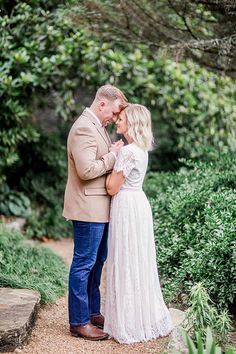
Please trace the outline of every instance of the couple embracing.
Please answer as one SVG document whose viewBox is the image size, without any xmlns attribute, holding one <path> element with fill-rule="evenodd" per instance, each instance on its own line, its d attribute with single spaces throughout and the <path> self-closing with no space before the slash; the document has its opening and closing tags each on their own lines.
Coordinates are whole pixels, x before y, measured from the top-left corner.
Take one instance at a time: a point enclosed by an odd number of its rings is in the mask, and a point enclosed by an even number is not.
<svg viewBox="0 0 236 354">
<path fill-rule="evenodd" d="M 123 93 L 117 88 L 111 85 L 105 85 L 98 89 L 91 107 L 85 110 L 72 126 L 68 138 L 68 179 L 66 187 L 63 214 L 65 218 L 72 220 L 74 236 L 74 253 L 69 276 L 69 315 L 70 331 L 72 335 L 91 340 L 101 340 L 110 337 L 121 343 L 131 343 L 145 341 L 170 334 L 172 327 L 171 318 L 163 299 L 158 277 L 151 208 L 142 188 L 148 162 L 148 151 L 152 148 L 153 139 L 150 113 L 146 107 L 138 104 L 130 104 Z M 100 282 L 103 265 L 107 258 L 106 304 L 104 317 L 100 311 Z M 113 121 L 116 125 L 117 133 L 122 134 L 127 142 L 125 146 L 122 140 L 112 143 L 106 129 L 106 125 Z"/>
</svg>

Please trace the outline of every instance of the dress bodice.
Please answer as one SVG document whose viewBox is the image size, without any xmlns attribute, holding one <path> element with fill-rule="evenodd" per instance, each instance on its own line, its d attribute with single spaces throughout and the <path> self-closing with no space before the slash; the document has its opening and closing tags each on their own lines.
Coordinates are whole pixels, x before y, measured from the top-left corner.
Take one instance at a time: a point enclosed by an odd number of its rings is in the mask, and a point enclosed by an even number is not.
<svg viewBox="0 0 236 354">
<path fill-rule="evenodd" d="M 134 143 L 132 143 L 121 148 L 116 161 L 114 168 L 117 172 L 122 171 L 126 178 L 124 183 L 121 188 L 121 190 L 125 189 L 130 190 L 141 190 L 147 168 L 148 162 L 148 152 L 143 150 Z"/>
</svg>

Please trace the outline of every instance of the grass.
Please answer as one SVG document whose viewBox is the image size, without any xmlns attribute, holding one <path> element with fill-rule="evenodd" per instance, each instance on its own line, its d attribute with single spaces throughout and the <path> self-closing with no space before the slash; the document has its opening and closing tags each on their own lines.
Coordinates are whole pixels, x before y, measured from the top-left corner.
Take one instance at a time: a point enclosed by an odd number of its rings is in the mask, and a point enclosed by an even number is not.
<svg viewBox="0 0 236 354">
<path fill-rule="evenodd" d="M 41 295 L 41 302 L 46 303 L 53 302 L 64 293 L 67 286 L 68 270 L 66 265 L 62 259 L 52 251 L 38 245 L 27 244 L 22 234 L 17 231 L 15 231 L 8 229 L 2 225 L 0 225 L 0 287 L 25 288 L 39 291 Z"/>
</svg>

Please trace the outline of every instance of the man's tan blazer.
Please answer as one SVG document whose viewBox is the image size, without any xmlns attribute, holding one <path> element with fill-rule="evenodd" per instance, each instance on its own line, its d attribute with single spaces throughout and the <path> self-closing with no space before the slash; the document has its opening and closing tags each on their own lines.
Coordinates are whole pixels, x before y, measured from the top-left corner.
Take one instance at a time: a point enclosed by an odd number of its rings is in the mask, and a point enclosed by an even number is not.
<svg viewBox="0 0 236 354">
<path fill-rule="evenodd" d="M 68 136 L 67 146 L 68 160 L 68 178 L 65 191 L 63 216 L 68 219 L 91 222 L 109 222 L 110 197 L 106 191 L 105 184 L 107 172 L 113 169 L 115 161 L 115 157 L 113 153 L 109 152 L 109 148 L 111 143 L 109 136 L 104 127 L 101 127 L 96 119 L 89 111 L 85 110 L 72 126 Z"/>
</svg>

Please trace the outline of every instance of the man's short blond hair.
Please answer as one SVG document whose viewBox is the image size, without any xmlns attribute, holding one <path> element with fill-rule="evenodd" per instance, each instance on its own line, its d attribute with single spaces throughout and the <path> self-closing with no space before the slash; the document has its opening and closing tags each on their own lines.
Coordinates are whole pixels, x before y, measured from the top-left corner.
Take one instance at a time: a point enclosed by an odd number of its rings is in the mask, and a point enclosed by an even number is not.
<svg viewBox="0 0 236 354">
<path fill-rule="evenodd" d="M 104 99 L 104 98 L 110 101 L 114 101 L 117 99 L 121 99 L 122 108 L 124 108 L 128 105 L 128 101 L 126 97 L 122 91 L 118 88 L 112 85 L 108 84 L 100 87 L 97 91 L 95 98 L 95 100 L 100 101 Z"/>
</svg>

